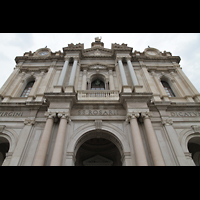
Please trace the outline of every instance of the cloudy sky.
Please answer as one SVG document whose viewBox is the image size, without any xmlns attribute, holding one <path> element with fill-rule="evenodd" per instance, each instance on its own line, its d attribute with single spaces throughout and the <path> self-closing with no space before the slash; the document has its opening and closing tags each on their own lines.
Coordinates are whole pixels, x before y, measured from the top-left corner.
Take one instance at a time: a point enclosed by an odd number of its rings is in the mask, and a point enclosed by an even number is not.
<svg viewBox="0 0 200 200">
<path fill-rule="evenodd" d="M 77 44 L 78 43 L 84 43 L 84 48 L 91 48 L 91 42 L 94 42 L 94 38 L 102 36 L 102 42 L 104 42 L 104 48 L 111 48 L 111 43 L 128 44 L 129 47 L 133 47 L 133 51 L 136 50 L 142 52 L 148 46 L 156 48 L 163 52 L 164 51 L 170 51 L 173 56 L 180 56 L 181 60 L 180 64 L 183 70 L 200 93 L 200 33 L 0 33 L 0 66 L 1 70 L 0 77 L 0 88 L 2 86 L 12 72 L 15 66 L 15 62 L 14 60 L 16 56 L 23 56 L 24 52 L 30 51 L 34 52 L 38 49 L 46 46 L 54 52 L 60 50 L 64 47 L 66 47 L 71 43 Z"/>
</svg>

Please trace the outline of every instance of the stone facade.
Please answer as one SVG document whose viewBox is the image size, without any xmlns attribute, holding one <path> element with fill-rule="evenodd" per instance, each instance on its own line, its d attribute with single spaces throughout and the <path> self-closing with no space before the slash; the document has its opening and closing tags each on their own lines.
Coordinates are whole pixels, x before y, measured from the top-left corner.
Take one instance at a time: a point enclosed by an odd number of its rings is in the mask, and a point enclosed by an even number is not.
<svg viewBox="0 0 200 200">
<path fill-rule="evenodd" d="M 31 51 L 15 58 L 16 66 L 10 76 L 0 90 L 0 165 L 7 166 L 57 166 L 95 166 L 100 165 L 108 166 L 112 165 L 135 166 L 171 166 L 200 165 L 200 94 L 183 72 L 179 64 L 180 56 L 174 56 L 169 52 L 162 52 L 154 48 L 146 48 L 143 52 L 135 51 L 126 44 L 112 44 L 110 49 L 104 48 L 104 44 L 98 37 L 89 49 L 84 49 L 84 44 L 70 44 L 61 51 L 53 52 L 48 48 L 42 48 L 33 53 Z"/>
</svg>

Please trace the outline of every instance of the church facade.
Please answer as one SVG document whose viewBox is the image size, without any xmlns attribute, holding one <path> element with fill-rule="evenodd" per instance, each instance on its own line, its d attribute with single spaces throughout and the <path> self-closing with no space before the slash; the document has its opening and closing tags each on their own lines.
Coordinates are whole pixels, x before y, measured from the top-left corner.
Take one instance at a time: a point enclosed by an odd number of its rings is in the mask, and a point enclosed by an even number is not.
<svg viewBox="0 0 200 200">
<path fill-rule="evenodd" d="M 191 166 L 200 165 L 200 94 L 183 72 L 179 64 L 180 56 L 174 56 L 169 52 L 161 52 L 155 48 L 148 47 L 142 52 L 137 51 L 125 44 L 112 44 L 110 49 L 104 48 L 104 44 L 99 38 L 95 38 L 95 42 L 91 42 L 91 48 L 85 49 L 83 44 L 70 44 L 61 51 L 53 52 L 48 48 L 41 48 L 34 52 L 25 52 L 23 56 L 15 57 L 16 65 L 12 73 L 0 90 L 0 165 L 5 166 Z"/>
</svg>

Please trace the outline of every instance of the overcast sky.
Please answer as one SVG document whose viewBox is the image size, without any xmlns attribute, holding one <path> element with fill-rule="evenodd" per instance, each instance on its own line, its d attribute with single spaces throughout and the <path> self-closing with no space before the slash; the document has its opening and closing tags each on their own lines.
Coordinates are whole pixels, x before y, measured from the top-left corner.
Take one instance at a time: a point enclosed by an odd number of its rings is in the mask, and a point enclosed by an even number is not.
<svg viewBox="0 0 200 200">
<path fill-rule="evenodd" d="M 46 46 L 54 52 L 60 50 L 62 51 L 62 48 L 67 46 L 72 43 L 76 44 L 79 43 L 84 43 L 84 48 L 90 48 L 93 41 L 94 43 L 94 38 L 102 36 L 102 42 L 104 42 L 104 47 L 110 49 L 112 43 L 117 43 L 121 44 L 123 43 L 128 44 L 129 47 L 133 47 L 133 52 L 136 50 L 142 52 L 149 46 L 156 48 L 163 52 L 164 50 L 171 52 L 173 56 L 180 56 L 181 60 L 180 64 L 184 72 L 188 77 L 197 89 L 200 92 L 200 34 L 198 33 L 0 33 L 0 66 L 1 70 L 0 77 L 0 88 L 2 86 L 12 72 L 16 64 L 14 60 L 16 56 L 23 56 L 24 52 L 32 51 L 33 52 L 40 48 L 44 48 Z"/>
</svg>

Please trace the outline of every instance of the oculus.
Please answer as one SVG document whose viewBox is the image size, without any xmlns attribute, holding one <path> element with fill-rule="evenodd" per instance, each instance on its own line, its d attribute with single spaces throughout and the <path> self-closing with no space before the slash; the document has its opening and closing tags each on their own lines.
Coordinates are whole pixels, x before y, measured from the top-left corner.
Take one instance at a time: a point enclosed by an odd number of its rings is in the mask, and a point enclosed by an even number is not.
<svg viewBox="0 0 200 200">
<path fill-rule="evenodd" d="M 41 56 L 44 56 L 49 54 L 49 52 L 47 51 L 42 51 L 38 54 Z"/>
</svg>

